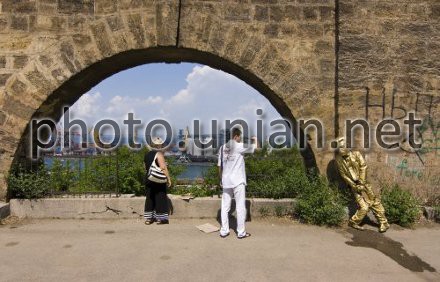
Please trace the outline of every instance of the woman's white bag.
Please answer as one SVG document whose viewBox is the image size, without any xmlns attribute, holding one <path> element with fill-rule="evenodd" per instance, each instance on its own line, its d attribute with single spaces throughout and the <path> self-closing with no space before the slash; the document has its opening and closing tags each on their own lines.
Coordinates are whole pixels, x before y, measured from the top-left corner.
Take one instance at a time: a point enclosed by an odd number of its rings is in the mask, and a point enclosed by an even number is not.
<svg viewBox="0 0 440 282">
<path fill-rule="evenodd" d="M 156 164 L 157 152 L 152 163 L 150 167 L 147 175 L 147 179 L 153 182 L 158 183 L 167 183 L 167 178 L 166 176 L 160 167 L 159 168 Z"/>
</svg>

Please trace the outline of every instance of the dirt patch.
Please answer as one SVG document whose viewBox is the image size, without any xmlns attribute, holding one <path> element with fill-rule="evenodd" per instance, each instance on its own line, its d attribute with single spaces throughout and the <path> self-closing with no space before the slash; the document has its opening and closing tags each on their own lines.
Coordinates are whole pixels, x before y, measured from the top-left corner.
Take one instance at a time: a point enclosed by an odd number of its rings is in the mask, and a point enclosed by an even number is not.
<svg viewBox="0 0 440 282">
<path fill-rule="evenodd" d="M 1 220 L 0 221 L 0 225 L 12 225 L 20 223 L 22 220 L 21 221 L 18 217 L 14 216 L 9 216 Z"/>
</svg>

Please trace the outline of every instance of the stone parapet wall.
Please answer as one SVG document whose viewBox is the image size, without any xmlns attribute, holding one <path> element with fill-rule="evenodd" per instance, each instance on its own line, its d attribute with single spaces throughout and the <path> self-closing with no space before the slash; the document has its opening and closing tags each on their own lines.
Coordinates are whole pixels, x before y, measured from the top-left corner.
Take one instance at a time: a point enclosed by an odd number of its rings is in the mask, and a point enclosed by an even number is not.
<svg viewBox="0 0 440 282">
<path fill-rule="evenodd" d="M 127 218 L 142 218 L 144 209 L 145 197 L 139 197 L 129 198 L 123 197 L 121 198 L 62 198 L 31 200 L 24 200 L 14 199 L 10 201 L 10 215 L 22 218 L 30 218 L 39 219 L 43 218 L 76 219 L 104 219 Z M 168 195 L 170 206 L 170 219 L 177 219 L 202 218 L 219 218 L 220 214 L 221 198 L 197 198 L 189 200 L 184 200 L 180 196 Z M 248 219 L 276 215 L 276 209 L 288 213 L 292 211 L 295 199 L 282 199 L 278 200 L 264 199 L 247 199 L 246 204 L 248 215 Z M 232 211 L 234 211 L 235 202 L 233 200 Z"/>
</svg>

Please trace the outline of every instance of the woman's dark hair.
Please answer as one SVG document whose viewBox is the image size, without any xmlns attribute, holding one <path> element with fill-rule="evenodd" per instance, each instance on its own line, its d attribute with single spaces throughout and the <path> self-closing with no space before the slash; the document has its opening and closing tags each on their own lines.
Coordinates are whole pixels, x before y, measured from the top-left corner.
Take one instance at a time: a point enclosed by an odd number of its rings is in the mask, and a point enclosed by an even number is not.
<svg viewBox="0 0 440 282">
<path fill-rule="evenodd" d="M 232 137 L 239 136 L 241 136 L 242 133 L 240 129 L 238 128 L 233 128 L 232 133 Z"/>
</svg>

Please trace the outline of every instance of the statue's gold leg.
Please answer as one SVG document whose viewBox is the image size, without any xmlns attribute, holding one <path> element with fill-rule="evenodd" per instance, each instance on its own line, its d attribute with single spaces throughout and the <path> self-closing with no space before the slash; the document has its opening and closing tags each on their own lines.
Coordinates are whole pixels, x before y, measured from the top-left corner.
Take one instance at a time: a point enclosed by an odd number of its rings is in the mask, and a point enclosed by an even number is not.
<svg viewBox="0 0 440 282">
<path fill-rule="evenodd" d="M 349 224 L 349 226 L 350 226 L 356 229 L 363 230 L 363 229 L 364 228 L 359 225 L 362 221 L 363 219 L 366 215 L 369 209 L 369 206 L 365 200 L 361 195 L 357 194 L 355 194 L 355 198 L 357 203 L 359 207 L 355 214 L 351 217 Z"/>
<path fill-rule="evenodd" d="M 380 232 L 382 233 L 387 231 L 389 229 L 390 225 L 389 225 L 386 217 L 385 216 L 385 210 L 379 199 L 376 199 L 371 208 L 375 216 L 380 224 L 379 231 Z"/>
</svg>

